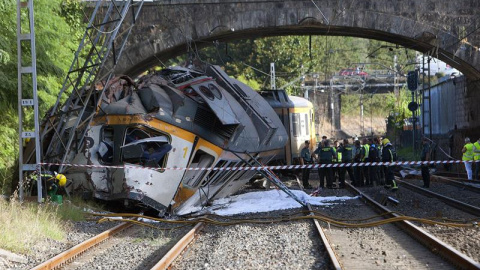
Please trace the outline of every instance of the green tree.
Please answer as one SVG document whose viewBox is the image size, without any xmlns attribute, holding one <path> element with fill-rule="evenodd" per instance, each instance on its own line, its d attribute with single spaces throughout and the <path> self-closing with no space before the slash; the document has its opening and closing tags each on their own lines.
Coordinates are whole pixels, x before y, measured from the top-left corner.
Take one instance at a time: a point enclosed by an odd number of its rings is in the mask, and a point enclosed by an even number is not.
<svg viewBox="0 0 480 270">
<path fill-rule="evenodd" d="M 61 88 L 66 72 L 73 58 L 73 54 L 78 46 L 80 36 L 83 31 L 82 21 L 78 14 L 82 14 L 78 0 L 34 0 L 34 7 L 37 71 L 37 78 L 40 115 L 44 114 L 48 108 L 53 105 Z M 0 177 L 11 175 L 18 152 L 17 80 L 17 54 L 16 33 L 17 29 L 16 20 L 17 14 L 15 1 L 7 0 L 0 0 L 0 15 L 2 19 L 0 23 L 0 82 L 0 105 L 3 111 L 0 121 L 0 136 L 2 143 L 0 150 Z M 30 76 L 23 76 L 22 85 L 25 90 L 24 98 L 31 98 L 32 93 L 26 89 L 32 89 L 32 81 Z M 24 67 L 29 65 L 29 54 L 30 42 L 22 42 Z M 27 125 L 32 123 L 32 113 L 26 110 Z M 27 16 L 28 9 L 22 9 L 22 16 Z M 4 187 L 6 181 L 2 180 L 2 191 L 6 191 Z M 28 29 L 28 25 L 22 25 L 22 29 Z M 28 22 L 28 19 L 22 19 L 23 22 Z M 33 128 L 31 124 L 29 128 Z"/>
</svg>

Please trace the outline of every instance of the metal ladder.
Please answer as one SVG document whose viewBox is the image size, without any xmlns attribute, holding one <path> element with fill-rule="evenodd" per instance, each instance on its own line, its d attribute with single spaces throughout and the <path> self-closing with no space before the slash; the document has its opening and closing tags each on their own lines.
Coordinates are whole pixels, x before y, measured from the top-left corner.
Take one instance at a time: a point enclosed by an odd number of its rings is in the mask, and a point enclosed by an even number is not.
<svg viewBox="0 0 480 270">
<path fill-rule="evenodd" d="M 36 63 L 36 51 L 34 25 L 34 17 L 33 0 L 21 1 L 23 0 L 17 0 L 17 53 L 18 61 L 17 65 L 18 83 L 18 106 L 19 128 L 19 198 L 22 202 L 24 198 L 24 177 L 26 172 L 31 171 L 35 171 L 40 160 L 40 144 L 38 114 L 37 80 Z M 35 151 L 36 155 L 35 160 L 25 160 L 23 155 L 24 139 L 29 139 L 34 137 L 35 143 Z M 24 110 L 30 109 L 33 107 L 35 123 L 34 127 L 34 131 L 24 131 L 28 130 L 24 122 Z M 22 47 L 22 42 L 29 42 L 31 58 L 27 66 L 23 66 L 24 61 L 23 56 L 24 53 Z M 38 201 L 42 202 L 42 186 L 39 177 L 41 172 L 38 169 L 37 182 Z M 32 84 L 31 92 L 24 89 L 22 81 L 25 81 L 25 76 L 31 76 Z M 22 25 L 26 24 L 25 20 L 28 20 L 28 29 L 22 29 Z M 24 11 L 28 13 L 26 15 Z"/>
<path fill-rule="evenodd" d="M 65 163 L 69 163 L 83 146 L 86 132 L 100 103 L 101 97 L 106 86 L 114 74 L 114 70 L 124 48 L 130 33 L 137 19 L 143 5 L 144 0 L 132 1 L 97 1 L 82 40 L 76 53 L 56 102 L 42 126 L 41 138 L 46 148 L 44 156 L 45 163 L 60 163 L 57 172 L 64 172 Z M 122 33 L 118 34 L 120 29 L 127 17 L 129 10 L 132 10 L 132 20 L 127 29 L 122 29 Z M 113 64 L 109 66 L 109 70 L 105 71 L 107 59 L 112 59 Z M 65 94 L 69 96 L 65 103 L 60 105 Z M 101 83 L 101 90 L 96 90 L 96 82 Z M 100 78 L 101 71 L 105 74 Z"/>
<path fill-rule="evenodd" d="M 430 139 L 432 139 L 431 110 L 431 97 L 430 74 L 430 66 L 431 56 L 428 55 L 427 61 L 427 65 L 428 71 L 427 81 L 425 83 L 425 74 L 423 75 L 422 90 L 422 117 L 423 131 L 422 129 L 423 136 L 427 136 L 427 133 Z M 425 70 L 425 59 L 422 60 L 423 70 Z M 427 84 L 427 87 L 425 87 L 425 84 Z"/>
</svg>

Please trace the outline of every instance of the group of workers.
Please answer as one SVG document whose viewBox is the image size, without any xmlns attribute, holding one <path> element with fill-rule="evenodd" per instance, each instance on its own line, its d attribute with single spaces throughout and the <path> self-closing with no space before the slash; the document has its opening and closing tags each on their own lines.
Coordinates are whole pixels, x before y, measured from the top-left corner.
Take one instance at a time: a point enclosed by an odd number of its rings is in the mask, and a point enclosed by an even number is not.
<svg viewBox="0 0 480 270">
<path fill-rule="evenodd" d="M 333 144 L 324 136 L 316 149 L 312 152 L 310 146 L 310 141 L 306 141 L 300 153 L 300 165 L 317 163 L 322 164 L 347 163 L 386 162 L 393 162 L 396 158 L 396 153 L 393 146 L 387 138 L 377 137 L 368 139 L 364 138 L 361 143 L 356 137 L 352 145 L 347 138 L 340 142 L 335 140 Z M 318 189 L 326 188 L 331 189 L 338 176 L 339 188 L 345 188 L 345 177 L 347 172 L 353 186 L 364 186 L 383 185 L 389 189 L 395 190 L 398 188 L 394 179 L 393 171 L 393 167 L 389 165 L 375 166 L 358 166 L 347 165 L 340 167 L 319 167 L 318 172 L 320 183 Z M 310 168 L 304 168 L 302 171 L 302 181 L 305 189 L 310 189 L 312 188 L 309 182 Z"/>
<path fill-rule="evenodd" d="M 462 156 L 462 161 L 464 161 L 465 167 L 467 174 L 468 180 L 472 180 L 474 178 L 475 180 L 479 180 L 480 162 L 479 163 L 480 157 L 480 137 L 476 142 L 472 143 L 469 137 L 465 137 L 465 144 L 462 150 L 463 155 Z M 475 163 L 475 167 L 474 176 L 472 172 L 473 163 Z"/>
</svg>

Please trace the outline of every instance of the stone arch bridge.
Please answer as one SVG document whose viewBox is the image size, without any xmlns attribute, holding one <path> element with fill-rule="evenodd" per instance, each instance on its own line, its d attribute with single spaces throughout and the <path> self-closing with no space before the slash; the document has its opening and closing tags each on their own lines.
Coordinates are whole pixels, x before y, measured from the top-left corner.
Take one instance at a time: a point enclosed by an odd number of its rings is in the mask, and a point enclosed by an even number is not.
<svg viewBox="0 0 480 270">
<path fill-rule="evenodd" d="M 117 73 L 135 75 L 164 60 L 186 52 L 188 43 L 194 43 L 198 47 L 211 45 L 214 40 L 225 41 L 234 39 L 286 35 L 327 35 L 350 36 L 387 41 L 431 55 L 449 64 L 464 73 L 470 81 L 480 80 L 480 1 L 472 0 L 356 0 L 238 0 L 234 1 L 206 0 L 156 0 L 145 4 L 119 64 L 117 66 Z"/>
<path fill-rule="evenodd" d="M 214 41 L 227 42 L 235 39 L 287 35 L 326 35 L 349 36 L 380 40 L 400 45 L 430 55 L 443 61 L 462 72 L 466 78 L 466 83 L 456 84 L 454 104 L 445 109 L 454 115 L 455 125 L 449 131 L 462 146 L 464 136 L 475 138 L 480 137 L 480 54 L 480 1 L 476 0 L 285 0 L 155 0 L 144 5 L 140 18 L 135 25 L 132 34 L 115 71 L 118 74 L 136 75 L 164 60 L 186 53 L 189 44 L 197 47 L 210 46 Z"/>
</svg>

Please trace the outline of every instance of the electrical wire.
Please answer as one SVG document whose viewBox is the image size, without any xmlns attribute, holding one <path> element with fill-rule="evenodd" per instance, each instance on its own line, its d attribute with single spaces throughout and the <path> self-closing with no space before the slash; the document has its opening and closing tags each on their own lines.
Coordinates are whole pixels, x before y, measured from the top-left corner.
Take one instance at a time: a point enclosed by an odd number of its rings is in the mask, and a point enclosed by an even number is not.
<svg viewBox="0 0 480 270">
<path fill-rule="evenodd" d="M 443 219 L 448 221 L 438 221 L 433 219 L 421 218 L 399 215 L 401 216 L 392 217 L 376 221 L 360 222 L 369 220 L 394 213 L 395 212 L 387 212 L 380 215 L 371 217 L 364 219 L 354 219 L 350 220 L 342 219 L 336 219 L 323 215 L 319 215 L 317 211 L 314 215 L 310 215 L 294 216 L 290 215 L 284 216 L 253 218 L 232 218 L 221 216 L 213 216 L 219 219 L 214 219 L 207 216 L 175 220 L 151 217 L 138 214 L 121 213 L 117 214 L 101 214 L 89 213 L 90 215 L 99 216 L 104 216 L 97 222 L 114 221 L 131 222 L 140 225 L 156 228 L 158 228 L 146 222 L 128 219 L 118 219 L 118 217 L 126 218 L 137 218 L 148 219 L 154 221 L 167 223 L 187 225 L 194 225 L 201 222 L 203 223 L 221 226 L 229 226 L 243 224 L 268 224 L 291 221 L 298 221 L 312 219 L 325 222 L 337 227 L 346 228 L 365 228 L 374 227 L 396 222 L 405 221 L 411 221 L 431 225 L 436 225 L 461 228 L 474 227 L 478 227 L 478 219 L 466 221 Z M 225 221 L 219 220 L 220 218 L 227 220 Z M 112 217 L 117 217 L 116 220 Z M 169 229 L 161 228 L 167 230 Z"/>
<path fill-rule="evenodd" d="M 311 1 L 317 9 L 321 14 L 326 22 L 327 25 L 331 24 L 329 22 L 329 21 L 324 14 L 317 5 L 314 1 L 315 0 L 311 0 Z"/>
</svg>

